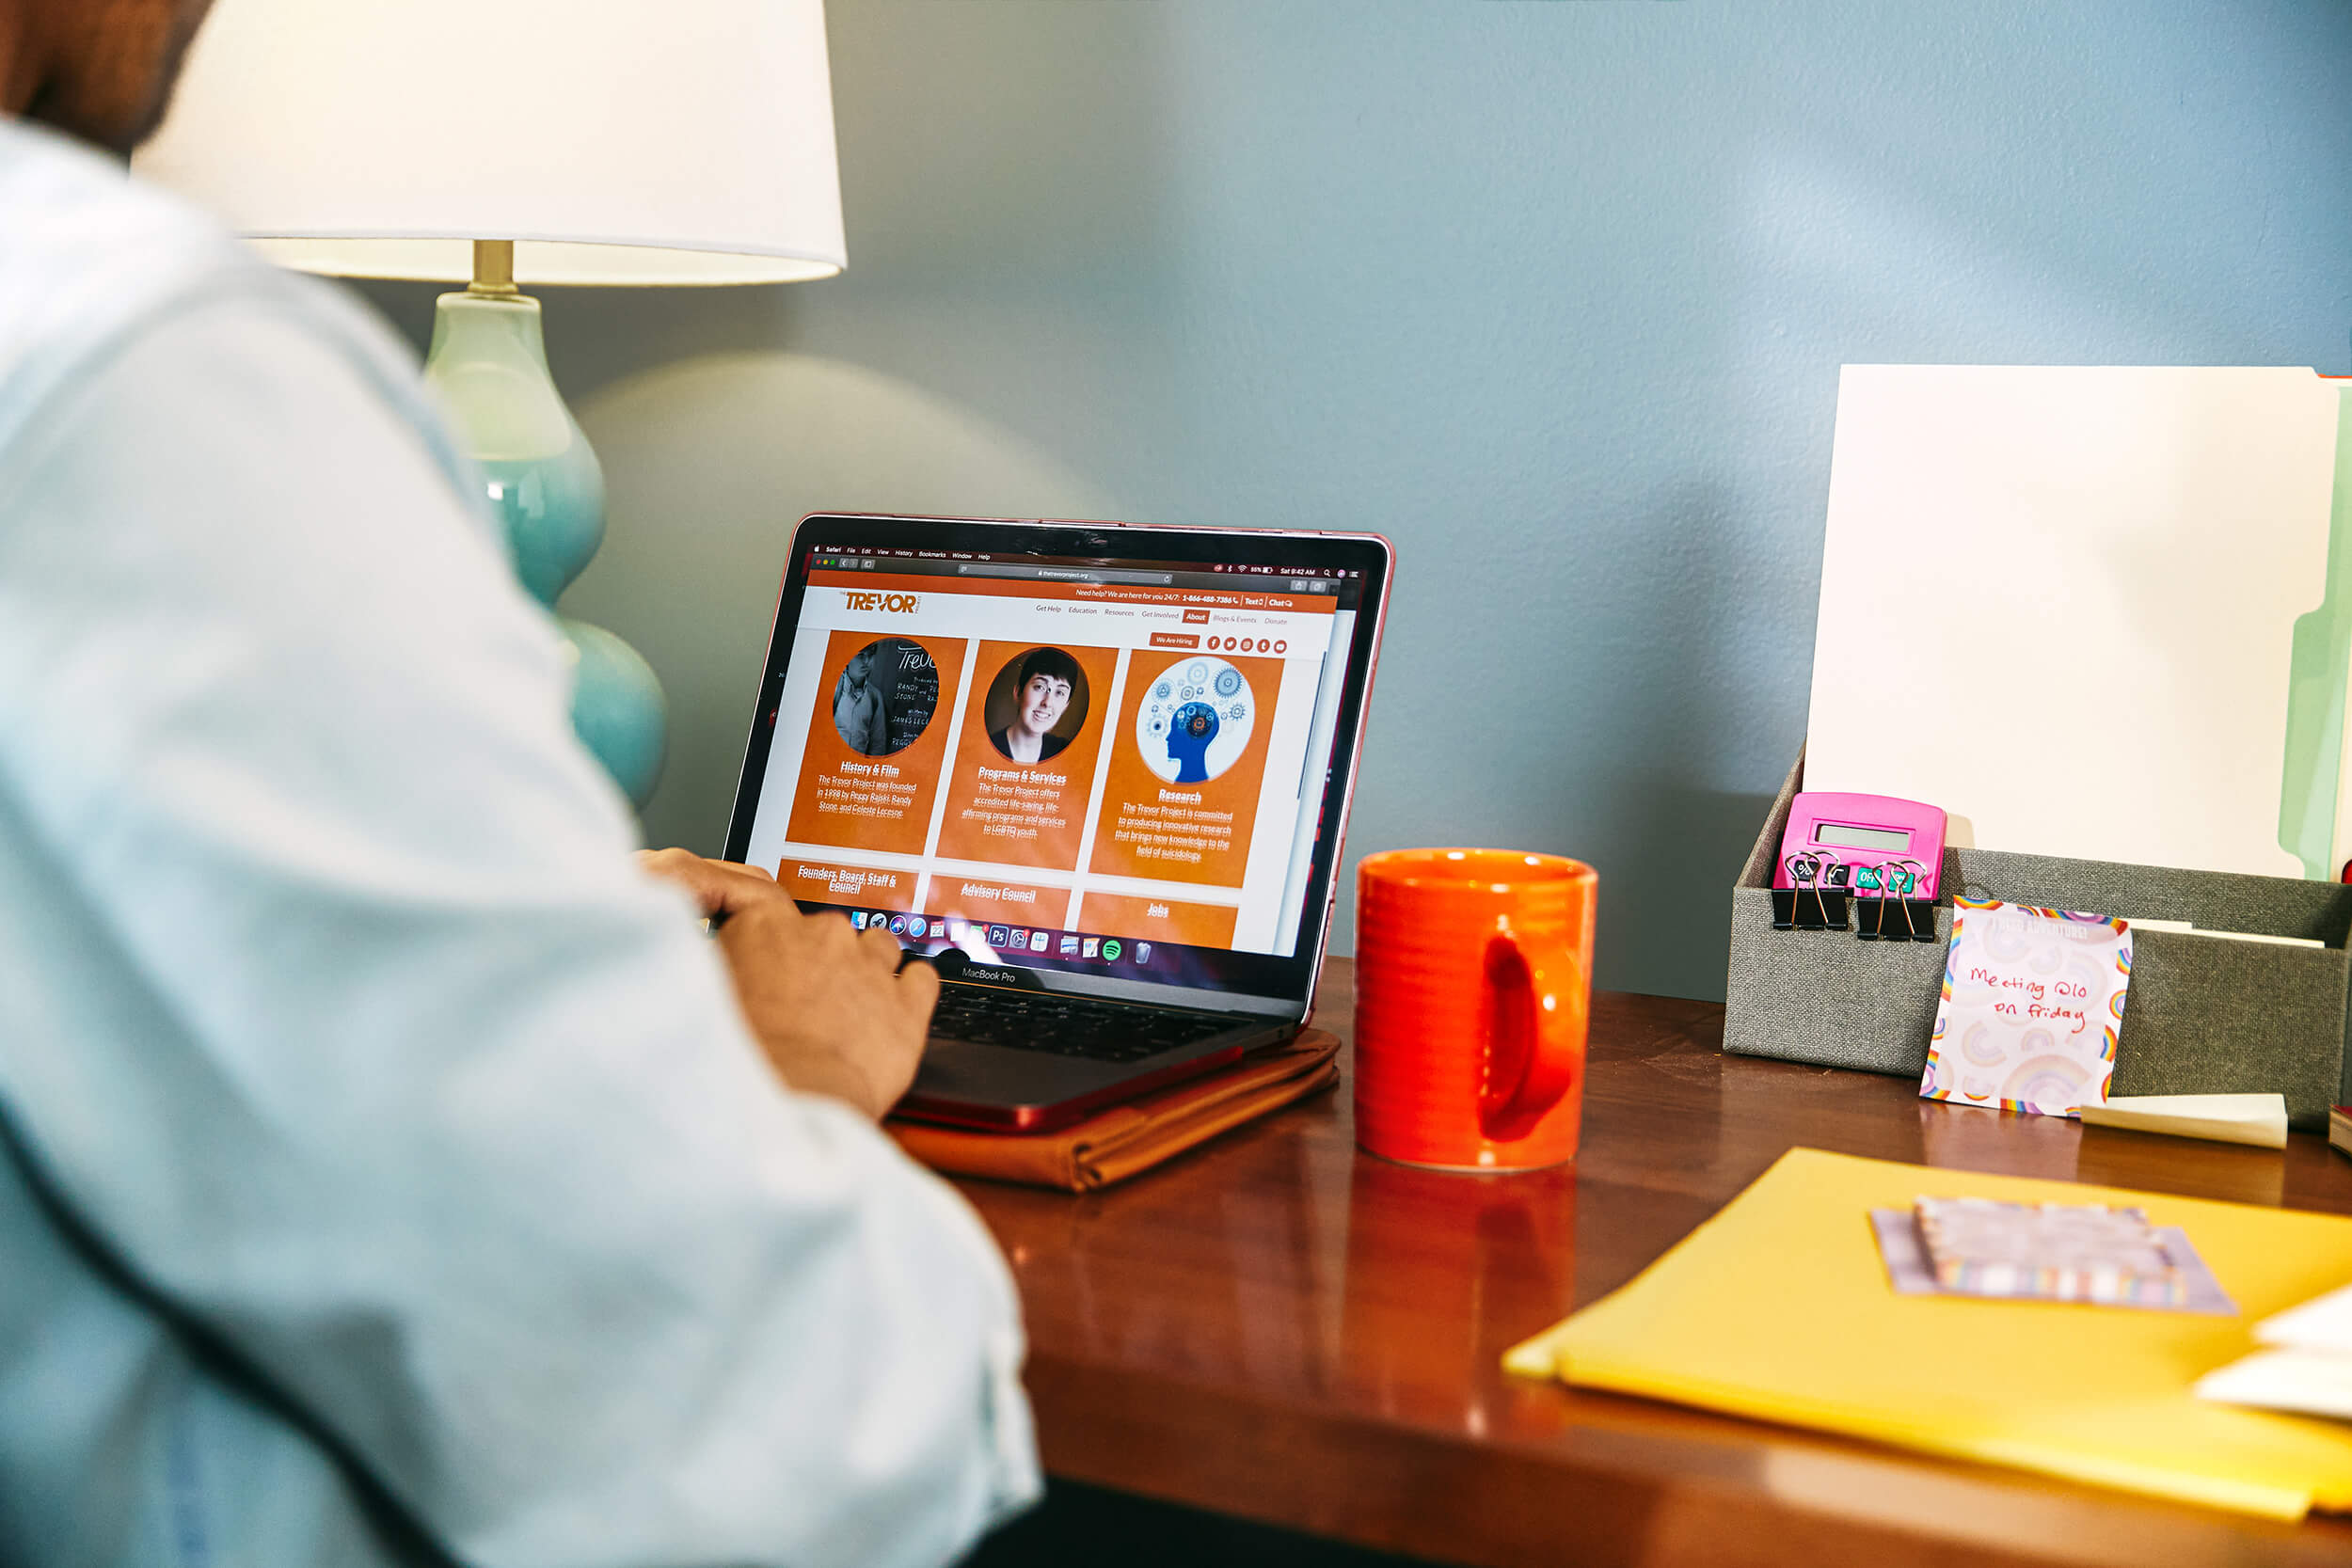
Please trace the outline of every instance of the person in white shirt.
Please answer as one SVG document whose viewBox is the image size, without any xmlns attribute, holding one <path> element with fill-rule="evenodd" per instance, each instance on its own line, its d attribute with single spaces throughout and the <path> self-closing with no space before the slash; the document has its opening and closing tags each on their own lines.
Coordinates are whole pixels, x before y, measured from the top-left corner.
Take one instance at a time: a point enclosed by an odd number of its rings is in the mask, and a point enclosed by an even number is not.
<svg viewBox="0 0 2352 1568">
<path fill-rule="evenodd" d="M 274 271 L 206 218 L 135 182 L 114 160 L 154 124 L 202 0 L 0 0 L 0 1563 L 263 1567 L 464 1561 L 487 1568 L 659 1564 L 929 1565 L 946 1561 L 1038 1490 L 1012 1286 L 989 1235 L 951 1190 L 908 1163 L 874 1124 L 913 1074 L 937 979 L 835 917 L 808 918 L 759 874 L 673 852 L 636 861 L 627 806 L 571 734 L 560 639 L 514 579 L 405 350 L 330 286 Z M 696 911 L 728 914 L 714 942 L 697 933 Z"/>
</svg>

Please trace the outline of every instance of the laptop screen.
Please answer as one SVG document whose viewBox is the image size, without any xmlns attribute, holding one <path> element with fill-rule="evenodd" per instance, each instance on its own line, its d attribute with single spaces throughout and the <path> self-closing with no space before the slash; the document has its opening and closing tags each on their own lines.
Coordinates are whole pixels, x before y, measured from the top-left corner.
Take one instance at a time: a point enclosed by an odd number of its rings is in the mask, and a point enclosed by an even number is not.
<svg viewBox="0 0 2352 1568">
<path fill-rule="evenodd" d="M 951 975 L 1144 997 L 1179 990 L 1294 995 L 1296 961 L 1315 956 L 1327 897 L 1330 854 L 1316 855 L 1344 721 L 1350 755 L 1362 682 L 1349 680 L 1369 592 L 1376 612 L 1380 570 L 1337 561 L 1332 542 L 1290 535 L 1292 560 L 1199 559 L 1199 544 L 1233 536 L 1093 529 L 1083 542 L 1168 551 L 1158 558 L 1052 553 L 1081 541 L 1032 525 L 1016 540 L 943 522 L 930 544 L 882 544 L 847 520 L 817 518 L 799 534 L 752 747 L 729 855 L 770 869 L 806 909 L 838 909 L 862 927 L 879 923 Z"/>
</svg>

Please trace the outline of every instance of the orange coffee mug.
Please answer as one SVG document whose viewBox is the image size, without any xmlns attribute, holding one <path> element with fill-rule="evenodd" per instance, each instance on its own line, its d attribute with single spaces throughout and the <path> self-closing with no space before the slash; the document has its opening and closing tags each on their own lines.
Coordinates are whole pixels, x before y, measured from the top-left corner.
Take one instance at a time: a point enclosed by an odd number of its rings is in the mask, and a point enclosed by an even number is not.
<svg viewBox="0 0 2352 1568">
<path fill-rule="evenodd" d="M 1597 878 L 1592 867 L 1565 858 L 1491 849 L 1401 849 L 1366 856 L 1358 867 L 1354 1114 L 1358 1142 L 1372 1153 L 1411 1164 L 1480 1171 L 1534 1169 L 1573 1160 L 1580 1134 Z"/>
</svg>

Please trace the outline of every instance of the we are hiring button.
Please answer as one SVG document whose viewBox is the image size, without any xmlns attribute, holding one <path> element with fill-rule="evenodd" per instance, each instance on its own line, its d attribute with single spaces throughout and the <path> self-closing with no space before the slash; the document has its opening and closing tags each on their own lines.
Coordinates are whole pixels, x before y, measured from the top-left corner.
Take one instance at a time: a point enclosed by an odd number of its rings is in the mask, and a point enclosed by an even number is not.
<svg viewBox="0 0 2352 1568">
<path fill-rule="evenodd" d="M 1157 648 L 1179 649 L 1197 649 L 1200 643 L 1200 635 L 1191 633 L 1167 632 L 1154 631 L 1151 635 L 1151 646 Z"/>
</svg>

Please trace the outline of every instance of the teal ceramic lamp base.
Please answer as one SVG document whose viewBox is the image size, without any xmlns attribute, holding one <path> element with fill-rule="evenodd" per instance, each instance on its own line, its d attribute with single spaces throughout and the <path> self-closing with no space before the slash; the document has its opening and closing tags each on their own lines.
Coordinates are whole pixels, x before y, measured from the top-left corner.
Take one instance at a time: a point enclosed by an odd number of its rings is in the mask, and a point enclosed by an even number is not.
<svg viewBox="0 0 2352 1568">
<path fill-rule="evenodd" d="M 557 624 L 577 656 L 571 719 L 576 732 L 636 805 L 642 809 L 657 785 L 665 755 L 666 703 L 661 687 L 649 664 L 633 647 L 612 632 L 588 623 L 559 617 Z"/>
<path fill-rule="evenodd" d="M 602 540 L 605 523 L 603 477 L 596 455 L 559 395 L 546 365 L 539 303 L 513 291 L 511 266 L 483 265 L 479 245 L 475 287 L 440 297 L 425 376 L 438 392 L 458 439 L 483 470 L 488 500 L 502 524 L 516 572 L 525 588 L 551 612 L 561 593 L 585 567 Z M 558 625 L 576 657 L 572 721 L 579 736 L 632 801 L 642 809 L 658 782 L 665 753 L 666 705 L 659 681 L 645 660 L 623 640 L 604 628 L 559 617 Z"/>
</svg>

